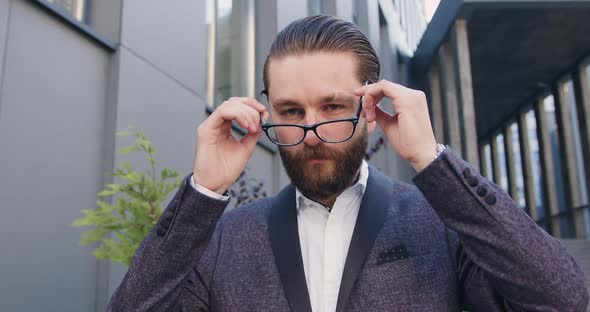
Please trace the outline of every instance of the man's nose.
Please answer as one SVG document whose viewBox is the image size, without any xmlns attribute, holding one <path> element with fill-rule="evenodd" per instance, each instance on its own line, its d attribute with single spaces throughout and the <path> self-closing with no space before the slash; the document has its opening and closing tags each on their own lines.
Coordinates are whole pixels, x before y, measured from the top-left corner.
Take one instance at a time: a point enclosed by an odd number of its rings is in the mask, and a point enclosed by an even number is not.
<svg viewBox="0 0 590 312">
<path fill-rule="evenodd" d="M 305 136 L 303 143 L 306 145 L 311 146 L 315 146 L 321 142 L 321 140 L 316 134 L 313 130 L 308 130 Z M 318 121 L 316 117 L 312 114 L 308 114 L 305 121 L 307 126 L 308 125 L 313 125 L 317 123 Z"/>
</svg>

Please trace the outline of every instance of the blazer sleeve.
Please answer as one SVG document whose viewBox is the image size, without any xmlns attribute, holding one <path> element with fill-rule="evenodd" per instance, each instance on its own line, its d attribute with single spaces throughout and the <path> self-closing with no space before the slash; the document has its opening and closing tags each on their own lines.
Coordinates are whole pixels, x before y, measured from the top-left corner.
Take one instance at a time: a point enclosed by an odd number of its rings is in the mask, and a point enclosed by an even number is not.
<svg viewBox="0 0 590 312">
<path fill-rule="evenodd" d="M 584 275 L 573 257 L 569 255 L 560 241 L 548 234 L 533 221 L 522 209 L 518 208 L 509 195 L 493 183 L 480 175 L 477 170 L 458 156 L 451 148 L 447 147 L 439 157 L 414 177 L 413 181 L 448 228 L 450 246 L 456 267 L 461 301 L 465 309 L 476 311 L 585 311 L 588 304 L 588 295 Z"/>
<path fill-rule="evenodd" d="M 200 193 L 190 186 L 189 177 L 185 179 L 158 222 L 140 245 L 123 280 L 112 296 L 108 306 L 108 311 L 209 311 L 210 283 L 221 232 L 218 222 L 229 201 L 212 198 Z"/>
</svg>

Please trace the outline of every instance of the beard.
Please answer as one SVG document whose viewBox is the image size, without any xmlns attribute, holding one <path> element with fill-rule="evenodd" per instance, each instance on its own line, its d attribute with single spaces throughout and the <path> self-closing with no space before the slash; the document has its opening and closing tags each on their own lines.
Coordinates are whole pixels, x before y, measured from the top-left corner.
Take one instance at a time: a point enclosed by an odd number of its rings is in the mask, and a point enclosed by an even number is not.
<svg viewBox="0 0 590 312">
<path fill-rule="evenodd" d="M 285 170 L 291 181 L 306 197 L 317 200 L 327 198 L 331 196 L 342 192 L 351 185 L 356 176 L 366 152 L 368 144 L 367 126 L 363 124 L 359 137 L 351 139 L 351 145 L 345 150 L 338 150 L 329 148 L 329 143 L 321 142 L 314 147 L 310 147 L 304 144 L 301 150 L 295 152 L 291 152 L 288 147 L 279 147 L 280 154 Z M 330 160 L 327 162 L 321 162 L 317 164 L 313 164 L 308 161 L 311 159 L 315 159 Z"/>
</svg>

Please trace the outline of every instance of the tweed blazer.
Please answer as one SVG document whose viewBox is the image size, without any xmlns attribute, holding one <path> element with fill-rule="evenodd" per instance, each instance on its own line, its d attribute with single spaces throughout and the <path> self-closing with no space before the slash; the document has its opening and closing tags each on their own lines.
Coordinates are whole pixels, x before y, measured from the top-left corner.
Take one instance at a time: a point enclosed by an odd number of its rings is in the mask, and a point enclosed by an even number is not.
<svg viewBox="0 0 590 312">
<path fill-rule="evenodd" d="M 448 147 L 439 157 L 413 179 L 415 186 L 390 179 L 373 167 L 369 167 L 369 176 L 347 256 L 339 292 L 336 311 L 584 311 L 588 303 L 585 279 L 581 270 L 559 241 L 546 233 L 497 186 L 483 177 Z M 108 311 L 311 311 L 298 236 L 295 186 L 289 185 L 274 197 L 260 200 L 224 213 L 227 202 L 210 198 L 194 190 L 189 184 L 187 177 L 155 227 L 138 248 L 128 271 L 109 303 Z"/>
</svg>

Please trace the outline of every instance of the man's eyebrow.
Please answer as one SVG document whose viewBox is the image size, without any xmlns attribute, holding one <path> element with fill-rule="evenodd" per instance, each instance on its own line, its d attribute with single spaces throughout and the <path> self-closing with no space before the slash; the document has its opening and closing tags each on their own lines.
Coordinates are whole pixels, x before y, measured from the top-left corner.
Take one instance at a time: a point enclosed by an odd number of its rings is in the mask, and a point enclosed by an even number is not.
<svg viewBox="0 0 590 312">
<path fill-rule="evenodd" d="M 322 96 L 319 101 L 321 104 L 332 103 L 341 103 L 356 104 L 357 97 L 343 93 L 334 93 L 328 95 Z M 276 107 L 285 106 L 301 106 L 297 101 L 286 98 L 278 98 L 272 102 L 272 106 Z"/>
<path fill-rule="evenodd" d="M 320 98 L 320 103 L 344 103 L 355 104 L 357 100 L 358 99 L 354 96 L 343 93 L 334 93 Z"/>
<path fill-rule="evenodd" d="M 274 107 L 287 106 L 299 106 L 299 104 L 295 101 L 290 99 L 284 98 L 278 98 L 272 102 L 272 106 Z"/>
</svg>

